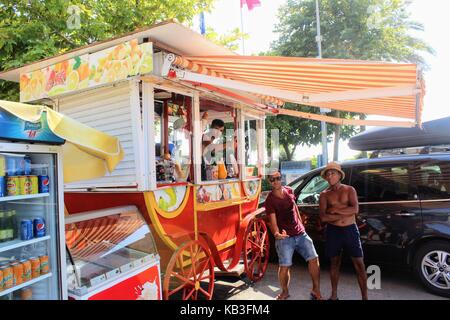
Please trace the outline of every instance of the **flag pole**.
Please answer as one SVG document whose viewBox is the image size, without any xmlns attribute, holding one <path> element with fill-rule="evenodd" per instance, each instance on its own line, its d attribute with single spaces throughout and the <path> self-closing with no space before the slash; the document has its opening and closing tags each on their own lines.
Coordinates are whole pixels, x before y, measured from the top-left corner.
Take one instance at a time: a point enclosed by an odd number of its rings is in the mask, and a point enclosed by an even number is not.
<svg viewBox="0 0 450 320">
<path fill-rule="evenodd" d="M 242 55 L 245 55 L 245 47 L 244 36 L 244 32 L 243 15 L 243 6 L 241 2 L 240 6 L 240 10 L 241 26 L 241 31 L 242 47 Z"/>
</svg>

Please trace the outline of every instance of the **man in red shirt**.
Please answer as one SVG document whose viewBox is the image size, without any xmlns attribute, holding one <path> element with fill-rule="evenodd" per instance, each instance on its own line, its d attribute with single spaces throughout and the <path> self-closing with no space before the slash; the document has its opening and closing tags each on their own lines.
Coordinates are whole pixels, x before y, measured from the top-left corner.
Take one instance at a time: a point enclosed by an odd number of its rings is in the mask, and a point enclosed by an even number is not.
<svg viewBox="0 0 450 320">
<path fill-rule="evenodd" d="M 278 275 L 282 291 L 277 297 L 278 300 L 286 300 L 289 296 L 290 268 L 292 265 L 292 258 L 295 250 L 308 262 L 308 267 L 312 280 L 313 287 L 310 294 L 310 300 L 321 300 L 320 285 L 320 272 L 318 256 L 311 239 L 306 233 L 299 214 L 294 195 L 291 188 L 282 186 L 281 181 L 281 174 L 277 171 L 269 176 L 269 181 L 272 187 L 272 191 L 267 197 L 265 203 L 265 209 L 270 218 L 270 228 L 275 238 L 275 245 L 279 260 L 279 268 Z"/>
</svg>

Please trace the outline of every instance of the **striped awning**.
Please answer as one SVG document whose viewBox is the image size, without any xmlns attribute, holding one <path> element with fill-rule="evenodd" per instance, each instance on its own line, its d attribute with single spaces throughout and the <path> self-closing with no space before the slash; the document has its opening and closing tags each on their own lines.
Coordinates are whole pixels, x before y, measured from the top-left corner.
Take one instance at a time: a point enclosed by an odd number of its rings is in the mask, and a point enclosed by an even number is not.
<svg viewBox="0 0 450 320">
<path fill-rule="evenodd" d="M 425 85 L 420 72 L 416 64 L 334 59 L 320 59 L 289 57 L 261 56 L 177 56 L 172 65 L 209 77 L 214 77 L 222 80 L 222 85 L 216 81 L 216 86 L 251 94 L 263 101 L 270 102 L 280 105 L 284 102 L 290 102 L 323 108 L 360 113 L 368 115 L 388 116 L 413 121 L 405 122 L 413 125 L 421 123 Z M 279 113 L 283 114 L 285 109 L 279 108 Z"/>
</svg>

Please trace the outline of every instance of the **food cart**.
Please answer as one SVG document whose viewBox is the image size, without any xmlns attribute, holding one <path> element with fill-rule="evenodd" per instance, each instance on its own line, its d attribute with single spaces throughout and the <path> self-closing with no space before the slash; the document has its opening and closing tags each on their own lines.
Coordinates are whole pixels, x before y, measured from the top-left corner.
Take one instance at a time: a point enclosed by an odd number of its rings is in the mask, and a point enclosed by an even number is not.
<svg viewBox="0 0 450 320">
<path fill-rule="evenodd" d="M 215 271 L 230 272 L 241 262 L 249 279 L 256 281 L 264 277 L 269 257 L 268 229 L 258 205 L 262 180 L 269 159 L 266 146 L 265 119 L 268 115 L 285 114 L 341 124 L 413 126 L 420 121 L 421 102 L 422 93 L 415 67 L 403 67 L 404 77 L 391 86 L 388 79 L 396 71 L 384 65 L 333 60 L 323 62 L 315 59 L 294 60 L 278 57 L 242 57 L 208 41 L 200 35 L 175 22 L 165 22 L 111 40 L 100 42 L 10 71 L 0 73 L 0 77 L 7 80 L 20 80 L 22 101 L 51 101 L 55 109 L 79 121 L 119 138 L 126 156 L 113 171 L 100 178 L 65 184 L 65 205 L 69 216 L 90 215 L 131 206 L 144 218 L 154 238 L 161 265 L 163 298 L 213 299 Z M 378 98 L 393 97 L 389 104 L 395 104 L 398 96 L 399 115 L 416 122 L 355 121 L 302 113 L 280 108 L 285 101 L 349 111 L 360 110 L 359 106 L 347 100 L 376 101 L 371 111 L 384 115 L 387 109 L 378 105 Z M 216 118 L 224 123 L 225 129 L 220 142 L 224 147 L 214 153 L 214 160 L 205 158 L 204 138 Z M 292 79 L 299 74 L 311 77 L 333 71 L 336 78 L 345 73 L 345 79 L 339 84 L 308 79 L 304 85 L 300 79 Z M 351 77 L 366 77 L 368 68 L 385 80 L 375 87 L 360 80 L 349 84 Z M 414 100 L 414 113 L 410 109 L 411 95 Z M 305 68 L 300 73 L 293 68 Z M 93 242 L 106 240 L 92 238 Z M 338 69 L 345 64 L 345 71 Z M 107 272 L 115 270 L 112 265 Z"/>
</svg>

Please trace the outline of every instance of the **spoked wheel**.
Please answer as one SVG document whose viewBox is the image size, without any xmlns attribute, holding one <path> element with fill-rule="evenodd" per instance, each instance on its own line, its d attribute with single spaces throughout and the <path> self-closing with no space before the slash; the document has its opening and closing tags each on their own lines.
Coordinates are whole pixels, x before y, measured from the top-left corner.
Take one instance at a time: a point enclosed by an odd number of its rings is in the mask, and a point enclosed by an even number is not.
<svg viewBox="0 0 450 320">
<path fill-rule="evenodd" d="M 184 300 L 211 300 L 213 295 L 214 283 L 214 262 L 210 252 L 207 246 L 196 240 L 183 243 L 174 253 L 168 264 L 164 278 L 163 287 L 163 295 L 165 300 L 173 299 Z"/>
<path fill-rule="evenodd" d="M 264 276 L 269 260 L 269 247 L 270 249 L 268 230 L 265 222 L 260 219 L 254 219 L 248 226 L 244 237 L 244 258 L 243 256 L 245 271 L 248 278 L 255 282 L 260 280 Z"/>
</svg>

